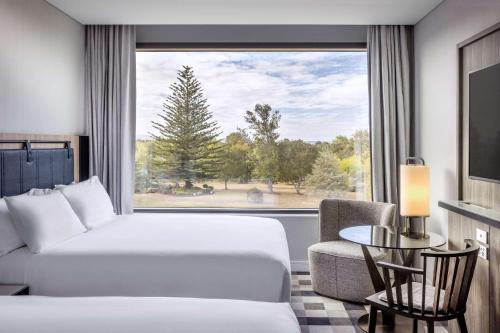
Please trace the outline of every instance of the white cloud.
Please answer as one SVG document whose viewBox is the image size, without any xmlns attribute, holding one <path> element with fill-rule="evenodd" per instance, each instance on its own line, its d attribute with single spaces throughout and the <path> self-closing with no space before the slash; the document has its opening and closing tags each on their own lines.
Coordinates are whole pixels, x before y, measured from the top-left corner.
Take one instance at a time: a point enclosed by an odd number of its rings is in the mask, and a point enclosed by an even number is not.
<svg viewBox="0 0 500 333">
<path fill-rule="evenodd" d="M 215 118 L 219 123 L 224 135 L 246 125 L 243 119 L 245 111 L 251 109 L 258 103 L 266 103 L 283 112 L 280 131 L 282 137 L 294 139 L 300 138 L 309 141 L 323 140 L 328 141 L 339 134 L 349 135 L 358 128 L 368 128 L 368 108 L 366 63 L 365 54 L 341 52 L 151 52 L 139 52 L 137 56 L 137 72 L 138 106 L 137 129 L 138 137 L 143 137 L 153 130 L 150 122 L 155 119 L 169 92 L 169 87 L 176 79 L 176 72 L 184 65 L 192 66 L 196 76 L 201 83 Z"/>
</svg>

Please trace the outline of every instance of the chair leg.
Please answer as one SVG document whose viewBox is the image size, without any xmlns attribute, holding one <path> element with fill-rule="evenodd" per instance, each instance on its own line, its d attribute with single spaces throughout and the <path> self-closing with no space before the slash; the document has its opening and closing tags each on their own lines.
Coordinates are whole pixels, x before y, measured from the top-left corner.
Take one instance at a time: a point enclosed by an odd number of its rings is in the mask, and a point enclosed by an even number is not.
<svg viewBox="0 0 500 333">
<path fill-rule="evenodd" d="M 391 313 L 383 311 L 382 312 L 382 318 L 383 324 L 391 328 L 394 328 L 395 326 L 395 315 Z"/>
<path fill-rule="evenodd" d="M 375 333 L 376 329 L 377 317 L 377 308 L 372 305 L 370 306 L 369 321 L 368 333 Z"/>
<path fill-rule="evenodd" d="M 413 326 L 412 333 L 418 333 L 418 321 L 417 319 L 413 319 Z"/>
<path fill-rule="evenodd" d="M 430 333 L 434 333 L 434 322 L 432 321 L 427 321 L 427 328 L 428 328 L 427 332 Z"/>
<path fill-rule="evenodd" d="M 468 331 L 464 315 L 463 314 L 459 316 L 458 315 L 457 319 L 460 330 L 460 333 L 468 333 Z"/>
</svg>

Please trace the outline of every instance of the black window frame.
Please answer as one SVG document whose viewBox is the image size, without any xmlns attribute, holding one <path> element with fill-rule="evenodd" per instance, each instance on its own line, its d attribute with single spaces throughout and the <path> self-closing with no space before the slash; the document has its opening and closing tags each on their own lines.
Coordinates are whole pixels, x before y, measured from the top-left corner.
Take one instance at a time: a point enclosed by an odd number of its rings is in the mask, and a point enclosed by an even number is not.
<svg viewBox="0 0 500 333">
<path fill-rule="evenodd" d="M 234 52 L 257 52 L 284 51 L 322 52 L 326 51 L 345 52 L 367 52 L 367 42 L 307 42 L 293 43 L 267 42 L 263 43 L 251 42 L 238 43 L 230 42 L 195 42 L 183 43 L 179 42 L 175 43 L 153 42 L 138 42 L 136 45 L 136 52 L 219 52 L 223 51 Z M 235 214 L 258 215 L 318 215 L 319 208 L 219 208 L 179 207 L 137 208 L 133 208 L 134 213 L 192 213 Z M 371 134 L 371 120 L 368 125 Z M 371 185 L 373 188 L 373 181 Z"/>
</svg>

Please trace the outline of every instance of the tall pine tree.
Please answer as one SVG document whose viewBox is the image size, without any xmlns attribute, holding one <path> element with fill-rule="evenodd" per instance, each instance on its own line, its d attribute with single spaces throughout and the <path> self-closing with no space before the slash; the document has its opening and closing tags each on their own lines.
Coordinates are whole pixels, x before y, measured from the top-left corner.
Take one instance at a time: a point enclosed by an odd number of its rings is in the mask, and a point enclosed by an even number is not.
<svg viewBox="0 0 500 333">
<path fill-rule="evenodd" d="M 220 133 L 217 122 L 213 120 L 213 114 L 209 111 L 207 101 L 203 94 L 200 82 L 195 78 L 192 67 L 184 66 L 178 72 L 177 81 L 170 86 L 171 93 L 164 102 L 162 112 L 158 114 L 160 121 L 153 121 L 153 126 L 159 134 L 153 134 L 156 159 L 157 166 L 166 171 L 169 177 L 185 181 L 185 188 L 191 188 L 195 179 L 211 177 L 217 174 L 219 168 L 221 144 L 218 138 Z"/>
</svg>

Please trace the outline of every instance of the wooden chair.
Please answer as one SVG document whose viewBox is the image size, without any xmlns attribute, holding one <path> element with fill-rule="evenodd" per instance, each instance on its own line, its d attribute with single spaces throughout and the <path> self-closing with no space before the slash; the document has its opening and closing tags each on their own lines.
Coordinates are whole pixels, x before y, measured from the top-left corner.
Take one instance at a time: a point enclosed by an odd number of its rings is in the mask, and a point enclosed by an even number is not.
<svg viewBox="0 0 500 333">
<path fill-rule="evenodd" d="M 377 320 L 377 310 L 408 317 L 413 319 L 413 332 L 417 333 L 417 320 L 426 321 L 429 333 L 434 333 L 434 322 L 457 319 L 461 333 L 468 332 L 464 316 L 466 309 L 466 303 L 479 251 L 479 246 L 477 242 L 472 240 L 465 240 L 466 249 L 461 251 L 446 251 L 434 249 L 420 253 L 424 262 L 423 269 L 402 266 L 384 262 L 378 262 L 377 265 L 382 268 L 386 290 L 365 298 L 370 305 L 369 333 L 374 333 Z M 431 286 L 413 281 L 412 274 L 421 275 L 424 282 L 427 275 L 427 258 L 434 258 L 433 278 Z M 394 284 L 391 284 L 390 271 L 394 272 Z"/>
</svg>

